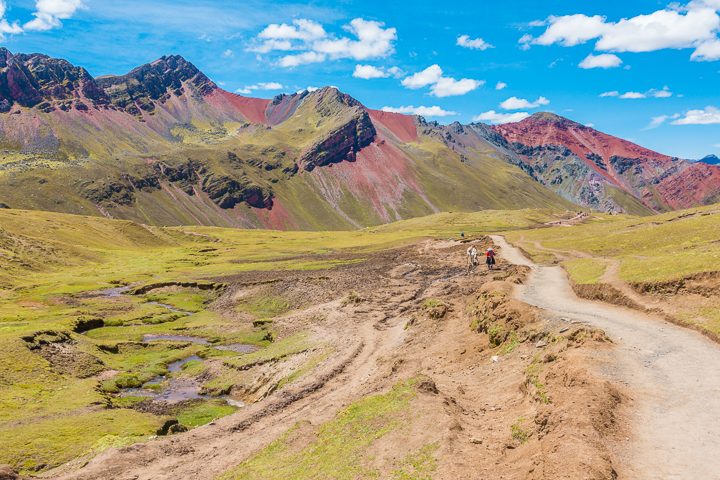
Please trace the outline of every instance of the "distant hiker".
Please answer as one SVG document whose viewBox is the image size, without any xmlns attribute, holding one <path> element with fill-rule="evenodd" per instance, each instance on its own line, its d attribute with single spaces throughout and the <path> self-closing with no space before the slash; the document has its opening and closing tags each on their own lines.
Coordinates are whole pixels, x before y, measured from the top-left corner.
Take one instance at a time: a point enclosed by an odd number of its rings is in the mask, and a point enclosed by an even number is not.
<svg viewBox="0 0 720 480">
<path fill-rule="evenodd" d="M 465 234 L 463 230 L 461 233 L 460 231 L 460 236 L 463 240 L 465 238 Z"/>
<path fill-rule="evenodd" d="M 495 253 L 492 247 L 487 248 L 486 257 L 486 263 L 488 267 L 489 271 L 493 269 L 496 262 L 495 257 Z"/>
<path fill-rule="evenodd" d="M 478 261 L 477 256 L 478 256 L 478 252 L 475 246 L 471 245 L 467 250 L 467 254 L 470 267 L 471 268 L 472 268 L 478 265 Z"/>
</svg>

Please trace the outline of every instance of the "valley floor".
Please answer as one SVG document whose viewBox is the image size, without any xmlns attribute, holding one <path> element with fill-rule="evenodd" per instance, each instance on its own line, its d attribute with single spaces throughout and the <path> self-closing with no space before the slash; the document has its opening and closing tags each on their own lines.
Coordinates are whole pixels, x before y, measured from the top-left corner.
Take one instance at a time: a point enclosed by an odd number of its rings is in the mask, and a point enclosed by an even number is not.
<svg viewBox="0 0 720 480">
<path fill-rule="evenodd" d="M 454 241 L 428 241 L 375 254 L 362 263 L 323 272 L 324 280 L 307 273 L 266 273 L 262 280 L 282 285 L 287 294 L 315 295 L 319 284 L 325 291 L 318 302 L 275 319 L 274 326 L 282 337 L 308 331 L 311 341 L 332 345 L 332 353 L 297 383 L 271 393 L 236 413 L 189 432 L 118 449 L 110 449 L 85 465 L 72 463 L 43 475 L 48 478 L 85 479 L 240 478 L 244 479 L 363 478 L 425 479 L 490 478 L 614 478 L 613 455 L 607 445 L 623 427 L 615 409 L 626 397 L 608 382 L 598 381 L 589 367 L 598 352 L 613 348 L 602 333 L 582 324 L 567 324 L 510 298 L 514 285 L 525 278 L 527 269 L 502 263 L 497 271 L 487 272 L 482 265 L 468 275 L 464 264 L 466 244 Z M 257 275 L 222 279 L 233 286 L 229 297 L 239 298 L 258 281 Z M 274 369 L 290 368 L 277 361 Z"/>
</svg>

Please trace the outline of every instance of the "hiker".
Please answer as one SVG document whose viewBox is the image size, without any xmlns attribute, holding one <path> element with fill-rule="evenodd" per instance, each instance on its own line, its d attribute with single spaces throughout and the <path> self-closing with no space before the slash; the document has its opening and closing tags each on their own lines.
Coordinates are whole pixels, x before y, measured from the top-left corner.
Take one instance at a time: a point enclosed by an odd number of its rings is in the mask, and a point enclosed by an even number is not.
<svg viewBox="0 0 720 480">
<path fill-rule="evenodd" d="M 471 245 L 467 250 L 467 254 L 470 266 L 470 268 L 472 268 L 478 265 L 478 261 L 477 258 L 478 252 L 475 246 Z"/>
<path fill-rule="evenodd" d="M 486 264 L 487 264 L 489 271 L 493 269 L 496 262 L 495 257 L 495 253 L 492 247 L 487 248 L 486 257 Z"/>
</svg>

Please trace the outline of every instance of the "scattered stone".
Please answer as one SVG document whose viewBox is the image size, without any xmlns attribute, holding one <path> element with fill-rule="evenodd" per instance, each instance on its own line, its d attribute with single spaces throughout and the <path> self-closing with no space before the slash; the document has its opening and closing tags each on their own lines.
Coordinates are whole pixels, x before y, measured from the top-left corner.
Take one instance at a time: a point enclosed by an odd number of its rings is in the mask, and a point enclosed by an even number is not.
<svg viewBox="0 0 720 480">
<path fill-rule="evenodd" d="M 471 439 L 471 443 L 478 445 L 482 444 L 483 442 L 483 440 L 479 438 L 475 438 L 475 437 Z"/>
<path fill-rule="evenodd" d="M 569 327 L 564 327 L 559 330 L 559 333 L 563 333 L 569 330 Z"/>
<path fill-rule="evenodd" d="M 535 343 L 535 347 L 538 348 L 542 348 L 548 345 L 547 341 L 544 339 L 540 339 Z"/>
<path fill-rule="evenodd" d="M 10 465 L 0 465 L 0 480 L 14 480 L 21 479 L 17 472 L 10 467 Z"/>
<path fill-rule="evenodd" d="M 491 357 L 491 361 L 494 363 L 497 363 L 499 360 L 499 356 L 496 355 Z"/>
<path fill-rule="evenodd" d="M 435 394 L 439 393 L 439 392 L 435 383 L 431 378 L 426 377 L 419 383 L 417 389 L 422 392 L 427 393 Z"/>
<path fill-rule="evenodd" d="M 158 428 L 157 432 L 156 432 L 158 436 L 165 436 L 165 435 L 187 431 L 187 427 L 181 425 L 177 419 L 167 419 L 159 430 Z"/>
</svg>

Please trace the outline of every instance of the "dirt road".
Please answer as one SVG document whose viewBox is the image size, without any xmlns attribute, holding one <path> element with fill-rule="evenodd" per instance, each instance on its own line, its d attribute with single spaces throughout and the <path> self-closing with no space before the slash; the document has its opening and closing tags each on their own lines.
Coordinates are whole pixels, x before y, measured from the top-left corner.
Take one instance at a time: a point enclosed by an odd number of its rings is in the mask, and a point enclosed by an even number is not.
<svg viewBox="0 0 720 480">
<path fill-rule="evenodd" d="M 617 347 L 598 356 L 598 367 L 602 374 L 627 386 L 634 403 L 629 411 L 631 436 L 615 446 L 616 466 L 621 478 L 644 479 L 720 479 L 720 346 L 695 332 L 629 309 L 579 299 L 574 293 L 563 270 L 559 267 L 537 266 L 499 236 L 493 236 L 494 242 L 500 246 L 502 255 L 508 262 L 532 267 L 533 271 L 526 284 L 518 290 L 519 299 L 570 322 L 584 322 L 605 330 Z"/>
</svg>

